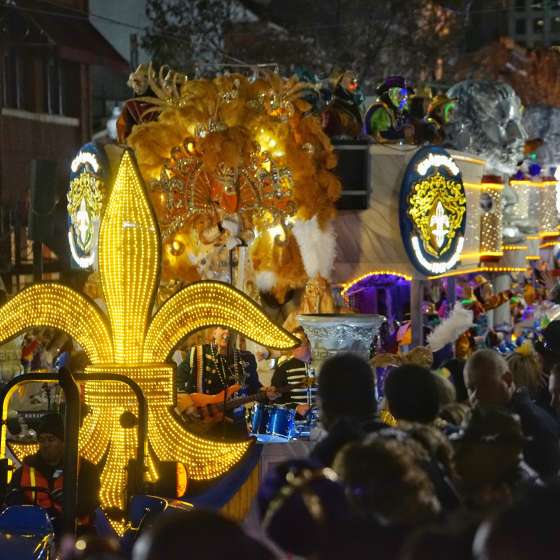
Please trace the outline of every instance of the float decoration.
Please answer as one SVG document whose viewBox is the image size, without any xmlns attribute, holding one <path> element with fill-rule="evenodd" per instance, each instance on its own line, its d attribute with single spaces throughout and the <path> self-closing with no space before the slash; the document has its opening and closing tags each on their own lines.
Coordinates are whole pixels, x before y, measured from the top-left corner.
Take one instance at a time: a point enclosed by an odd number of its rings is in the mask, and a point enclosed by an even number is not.
<svg viewBox="0 0 560 560">
<path fill-rule="evenodd" d="M 524 145 L 527 135 L 522 123 L 523 106 L 520 99 L 510 85 L 501 82 L 466 80 L 452 86 L 446 94 L 455 100 L 453 115 L 449 122 L 445 125 L 446 145 L 457 150 L 480 156 L 486 160 L 486 172 L 494 174 L 515 174 L 518 164 L 523 158 Z"/>
<path fill-rule="evenodd" d="M 113 188 L 102 219 L 99 242 L 99 274 L 107 308 L 107 319 L 94 303 L 84 296 L 60 284 L 38 284 L 24 290 L 4 306 L 0 315 L 0 340 L 4 341 L 25 330 L 39 326 L 50 326 L 66 332 L 83 348 L 91 362 L 84 372 L 109 372 L 127 375 L 139 384 L 147 398 L 149 415 L 148 434 L 150 449 L 147 466 L 150 479 L 157 480 L 157 461 L 173 461 L 185 463 L 190 478 L 200 480 L 211 479 L 225 473 L 243 456 L 251 442 L 221 443 L 211 441 L 191 434 L 172 411 L 175 402 L 173 366 L 165 362 L 175 345 L 190 332 L 213 325 L 226 326 L 265 346 L 289 349 L 297 343 L 296 339 L 272 323 L 248 297 L 228 285 L 216 282 L 195 283 L 181 290 L 162 305 L 152 318 L 152 310 L 158 279 L 161 255 L 158 227 L 131 152 L 126 151 L 122 157 Z M 135 399 L 131 391 L 103 382 L 91 382 L 86 385 L 85 401 L 92 411 L 85 419 L 80 434 L 80 453 L 97 465 L 105 458 L 101 479 L 101 503 L 103 508 L 125 508 L 126 462 L 135 455 L 136 430 L 122 428 L 119 417 L 126 411 L 137 412 Z M 122 530 L 120 523 L 114 522 L 116 530 Z"/>
<path fill-rule="evenodd" d="M 440 274 L 451 270 L 459 261 L 464 243 L 467 201 L 460 170 L 451 156 L 442 148 L 431 146 L 419 150 L 409 163 L 404 178 L 400 195 L 400 222 L 402 239 L 408 254 L 415 267 L 424 274 Z"/>
<path fill-rule="evenodd" d="M 100 218 L 104 201 L 106 197 L 106 190 L 105 185 L 108 165 L 106 155 L 94 143 L 84 145 L 71 163 L 71 171 L 69 191 L 67 195 L 68 225 L 68 239 L 73 261 L 79 268 L 88 268 L 94 265 L 96 261 Z"/>
<path fill-rule="evenodd" d="M 196 223 L 197 219 L 206 224 L 217 224 L 222 222 L 225 214 L 238 212 L 241 219 L 243 232 L 249 230 L 253 225 L 260 224 L 270 227 L 286 225 L 296 212 L 295 203 L 291 199 L 293 181 L 291 171 L 286 167 L 278 167 L 271 158 L 268 152 L 262 152 L 256 143 L 249 155 L 247 165 L 239 169 L 229 168 L 219 163 L 215 179 L 203 169 L 202 154 L 196 153 L 193 140 L 187 140 L 185 145 L 173 147 L 170 158 L 165 160 L 159 180 L 151 182 L 151 188 L 155 194 L 160 193 L 164 203 L 161 219 L 164 241 L 186 226 Z M 220 200 L 217 199 L 219 188 L 215 184 L 216 177 L 224 188 Z"/>
<path fill-rule="evenodd" d="M 250 245 L 254 238 L 270 237 L 276 245 L 286 246 L 292 236 L 291 227 L 295 221 L 306 221 L 316 218 L 320 228 L 324 229 L 335 214 L 334 204 L 340 193 L 340 182 L 330 170 L 336 166 L 336 157 L 330 142 L 321 127 L 320 119 L 310 113 L 311 106 L 303 97 L 311 87 L 295 78 L 285 79 L 271 72 L 250 78 L 240 75 L 222 75 L 210 80 L 187 80 L 183 77 L 174 81 L 172 72 L 159 79 L 153 70 L 143 68 L 138 71 L 147 80 L 154 95 L 133 99 L 145 107 L 145 116 L 132 129 L 126 140 L 135 152 L 141 172 L 150 189 L 155 211 L 163 234 L 164 250 L 163 277 L 167 280 L 192 280 L 206 277 L 206 271 L 197 266 L 197 258 L 207 250 L 214 253 L 226 246 L 229 250 L 239 244 Z M 262 253 L 267 243 L 251 247 L 256 274 L 269 272 L 274 286 L 282 284 L 285 275 L 277 273 L 283 264 L 268 262 L 266 269 L 258 269 L 259 264 L 269 260 Z M 298 264 L 288 275 L 299 286 L 304 286 L 307 278 Z M 146 117 L 156 115 L 156 120 L 148 121 Z"/>
<path fill-rule="evenodd" d="M 499 260 L 503 255 L 503 239 L 504 235 L 503 220 L 503 209 L 502 198 L 504 195 L 504 185 L 501 177 L 492 175 L 484 175 L 481 180 L 480 217 L 480 257 L 481 261 L 490 262 Z M 513 242 L 517 241 L 518 230 L 510 225 L 509 229 L 505 228 L 508 235 L 507 240 Z"/>
</svg>

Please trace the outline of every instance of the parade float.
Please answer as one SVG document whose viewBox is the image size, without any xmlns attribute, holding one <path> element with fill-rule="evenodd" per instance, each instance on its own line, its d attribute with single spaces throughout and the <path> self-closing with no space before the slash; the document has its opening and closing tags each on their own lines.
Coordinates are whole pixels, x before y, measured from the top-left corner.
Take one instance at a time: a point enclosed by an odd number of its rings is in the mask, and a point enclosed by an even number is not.
<svg viewBox="0 0 560 560">
<path fill-rule="evenodd" d="M 99 276 L 107 310 L 106 314 L 87 297 L 60 284 L 37 284 L 21 292 L 3 307 L 0 323 L 0 339 L 5 340 L 34 326 L 49 326 L 66 332 L 85 350 L 91 363 L 84 373 L 115 373 L 129 377 L 139 385 L 148 403 L 148 448 L 145 467 L 150 481 L 157 480 L 160 462 L 183 463 L 192 480 L 208 480 L 224 474 L 243 458 L 252 441 L 232 443 L 207 440 L 188 431 L 174 411 L 175 398 L 173 378 L 175 366 L 168 359 L 176 343 L 193 331 L 212 325 L 224 325 L 267 347 L 285 349 L 292 348 L 296 342 L 289 333 L 274 325 L 248 297 L 229 285 L 210 281 L 194 283 L 180 290 L 153 314 L 152 310 L 159 278 L 161 258 L 161 243 L 159 229 L 132 152 L 124 150 L 100 223 L 98 250 Z M 100 500 L 102 508 L 126 511 L 126 464 L 133 458 L 137 443 L 133 426 L 123 427 L 122 416 L 126 413 L 139 414 L 133 393 L 102 381 L 85 382 L 85 403 L 89 411 L 80 430 L 80 454 L 97 465 L 103 463 Z M 13 445 L 11 450 L 20 458 L 30 452 L 29 447 Z M 124 529 L 114 518 L 111 523 L 118 530 Z"/>
<path fill-rule="evenodd" d="M 555 179 L 516 172 L 526 139 L 519 98 L 507 83 L 466 81 L 424 103 L 419 111 L 419 99 L 402 77 L 389 77 L 378 87 L 378 99 L 364 114 L 364 129 L 373 141 L 344 146 L 339 143 L 357 139 L 360 111 L 351 74 L 341 72 L 329 95 L 338 103 L 320 104 L 322 85 L 315 79 L 282 78 L 270 72 L 256 72 L 250 77 L 227 73 L 208 80 L 191 80 L 164 67 L 157 72 L 147 64 L 131 75 L 130 84 L 136 96 L 126 104 L 118 124 L 120 139 L 135 150 L 163 236 L 163 262 L 157 305 L 183 286 L 199 279 L 218 279 L 230 283 L 264 305 L 269 316 L 293 329 L 298 313 L 332 314 L 336 308 L 377 314 L 401 321 L 411 316 L 415 345 L 422 342 L 427 280 L 435 292 L 444 292 L 450 303 L 477 288 L 474 277 L 481 273 L 493 280 L 497 293 L 505 293 L 512 285 L 511 275 L 526 273 L 528 264 L 539 261 L 543 244 L 553 245 L 556 233 Z M 365 150 L 366 185 L 359 192 L 336 163 L 335 151 L 326 131 L 337 140 L 336 152 Z M 90 220 L 91 236 L 83 222 L 84 202 L 70 190 L 69 209 L 74 236 L 94 239 L 96 218 Z M 363 193 L 364 208 L 335 211 L 335 202 L 341 193 Z M 512 322 L 505 305 L 489 320 L 502 326 Z M 95 272 L 86 288 L 103 305 Z M 94 175 L 102 191 L 103 170 Z M 333 301 L 329 281 L 340 290 Z"/>
<path fill-rule="evenodd" d="M 363 210 L 335 210 L 335 202 L 341 193 L 340 179 L 347 182 L 336 162 L 335 150 L 325 132 L 338 114 L 332 104 L 318 116 L 320 84 L 261 72 L 249 77 L 227 74 L 208 80 L 192 80 L 163 67 L 158 73 L 150 65 L 140 67 L 129 80 L 137 97 L 127 102 L 118 125 L 120 138 L 135 150 L 162 233 L 163 259 L 158 305 L 187 283 L 203 278 L 227 281 L 264 305 L 269 316 L 293 329 L 298 313 L 331 313 L 342 307 L 402 319 L 411 308 L 417 344 L 421 341 L 422 304 L 425 282 L 457 277 L 462 282 L 480 272 L 493 275 L 498 291 L 509 288 L 508 275 L 525 272 L 527 262 L 538 259 L 540 240 L 555 233 L 556 211 L 551 211 L 552 181 L 519 178 L 509 182 L 523 151 L 526 134 L 522 125 L 520 100 L 508 85 L 485 82 L 465 82 L 432 99 L 423 118 L 414 117 L 414 95 L 402 77 L 387 78 L 378 89 L 379 99 L 365 112 L 365 129 L 376 142 L 344 147 L 337 144 L 337 154 L 342 154 L 342 148 L 366 150 L 367 170 Z M 70 190 L 71 229 L 84 235 L 84 203 Z M 524 212 L 539 216 L 540 229 L 520 236 L 516 224 Z M 334 100 L 345 99 L 344 115 L 349 115 L 348 76 L 344 73 L 336 83 Z M 336 127 L 336 139 L 356 133 L 356 127 Z M 87 285 L 92 296 L 99 295 L 95 272 Z M 341 287 L 341 298 L 331 299 L 329 281 Z M 430 204 L 422 203 L 422 190 L 431 193 Z M 94 179 L 102 186 L 103 174 L 99 171 Z M 342 194 L 355 188 L 344 183 Z M 103 148 L 110 158 L 111 146 Z M 435 141 L 449 147 L 428 144 Z"/>
<path fill-rule="evenodd" d="M 68 239 L 74 266 L 89 272 L 82 294 L 58 284 L 37 284 L 17 295 L 3 308 L 0 337 L 3 341 L 35 326 L 47 326 L 66 332 L 88 356 L 85 374 L 120 374 L 137 383 L 147 400 L 147 445 L 144 465 L 147 483 L 156 484 L 166 464 L 184 467 L 190 485 L 205 488 L 202 497 L 185 496 L 194 503 L 221 508 L 239 519 L 246 514 L 258 484 L 260 451 L 253 441 L 217 441 L 192 433 L 177 413 L 172 350 L 191 333 L 209 326 L 224 326 L 265 347 L 289 350 L 296 339 L 269 319 L 253 300 L 273 300 L 276 307 L 284 306 L 296 289 L 304 294 L 277 322 L 297 321 L 297 313 L 334 312 L 328 281 L 334 256 L 333 220 L 341 185 L 331 170 L 337 162 L 331 145 L 305 97 L 310 85 L 270 73 L 252 78 L 229 74 L 209 80 L 192 80 L 163 68 L 158 74 L 148 65 L 130 76 L 137 96 L 126 104 L 118 124 L 121 144 L 85 144 L 72 162 L 68 198 Z M 114 530 L 123 533 L 128 499 L 127 465 L 135 457 L 138 444 L 134 424 L 122 418 L 137 417 L 139 408 L 131 391 L 107 382 L 81 380 L 87 413 L 79 434 L 79 453 L 101 467 L 101 504 Z M 11 441 L 9 449 L 18 460 L 33 451 L 37 445 Z"/>
<path fill-rule="evenodd" d="M 318 369 L 325 358 L 346 349 L 369 357 L 373 340 L 385 318 L 404 320 L 403 310 L 410 309 L 412 328 L 409 345 L 423 344 L 424 286 L 444 281 L 450 305 L 456 298 L 455 277 L 483 294 L 485 312 L 502 299 L 494 295 L 486 278 L 491 274 L 499 291 L 507 290 L 509 275 L 526 272 L 528 262 L 540 258 L 540 245 L 557 234 L 557 215 L 551 180 L 523 174 L 508 182 L 503 175 L 514 175 L 526 139 L 519 100 L 508 85 L 464 82 L 430 101 L 426 115 L 414 121 L 407 107 L 411 91 L 402 78 L 387 79 L 365 117 L 370 140 L 347 147 L 365 152 L 368 173 L 364 209 L 335 210 L 344 179 L 324 123 L 343 136 L 351 129 L 356 134 L 355 111 L 348 111 L 353 83 L 344 73 L 334 86 L 345 120 L 330 105 L 322 121 L 317 111 L 318 85 L 261 71 L 249 77 L 227 73 L 211 79 L 190 80 L 182 74 L 145 64 L 130 76 L 135 97 L 127 102 L 118 123 L 119 144 L 85 144 L 72 163 L 68 199 L 68 238 L 74 265 L 88 272 L 83 295 L 61 285 L 39 284 L 19 294 L 4 307 L 0 322 L 1 341 L 37 325 L 54 327 L 68 333 L 88 355 L 87 373 L 117 373 L 135 381 L 148 401 L 146 469 L 148 483 L 157 481 L 163 463 L 183 464 L 190 482 L 209 482 L 209 491 L 198 504 L 222 508 L 240 519 L 247 513 L 259 479 L 259 451 L 251 440 L 237 442 L 213 441 L 191 432 L 174 411 L 176 397 L 171 353 L 189 334 L 209 326 L 223 325 L 268 348 L 290 349 L 296 342 L 288 331 L 299 323 L 304 327 L 313 348 L 313 365 Z M 134 430 L 123 425 L 123 416 L 139 413 L 131 392 L 102 381 L 84 382 L 84 399 L 89 411 L 80 430 L 80 453 L 103 467 L 101 502 L 105 510 L 126 510 L 127 465 L 138 443 Z M 31 448 L 11 443 L 12 452 L 21 459 Z M 123 517 L 110 519 L 115 530 L 123 531 Z M 461 296 L 468 307 L 471 295 L 465 287 Z M 344 184 L 344 192 L 353 193 L 353 185 Z"/>
<path fill-rule="evenodd" d="M 369 146 L 369 207 L 361 212 L 339 212 L 335 221 L 337 248 L 334 280 L 342 285 L 342 293 L 356 308 L 368 312 L 380 309 L 388 316 L 403 321 L 403 309 L 411 308 L 414 344 L 422 344 L 428 298 L 434 305 L 439 299 L 427 297 L 426 280 L 439 292 L 443 289 L 450 304 L 458 297 L 466 301 L 479 290 L 480 282 L 485 281 L 486 302 L 477 297 L 486 309 L 484 320 L 499 328 L 511 331 L 512 315 L 501 296 L 512 293 L 512 285 L 521 295 L 534 284 L 533 266 L 548 258 L 542 249 L 555 245 L 558 232 L 558 212 L 556 202 L 556 180 L 550 174 L 550 164 L 535 165 L 530 159 L 519 172 L 528 144 L 520 99 L 508 84 L 484 81 L 466 81 L 451 87 L 442 101 L 446 116 L 438 130 L 442 146 L 416 146 L 418 126 L 411 117 L 411 111 L 403 111 L 410 93 L 398 84 L 400 92 L 392 105 L 385 101 L 382 111 L 392 112 L 393 130 L 386 128 L 382 137 L 375 117 L 379 102 L 366 113 L 370 130 L 381 142 Z M 541 138 L 545 132 L 542 128 L 534 132 Z"/>
</svg>

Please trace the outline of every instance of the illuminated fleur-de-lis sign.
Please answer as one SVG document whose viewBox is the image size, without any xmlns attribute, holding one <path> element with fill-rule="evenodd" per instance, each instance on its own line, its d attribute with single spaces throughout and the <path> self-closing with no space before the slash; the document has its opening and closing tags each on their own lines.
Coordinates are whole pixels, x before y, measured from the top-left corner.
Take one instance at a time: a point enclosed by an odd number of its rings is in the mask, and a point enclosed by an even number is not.
<svg viewBox="0 0 560 560">
<path fill-rule="evenodd" d="M 445 212 L 444 208 L 440 201 L 438 201 L 435 214 L 431 216 L 430 222 L 430 226 L 435 226 L 432 232 L 436 242 L 437 248 L 440 249 L 443 245 L 449 232 L 449 218 Z"/>
<path fill-rule="evenodd" d="M 159 229 L 131 151 L 125 151 L 102 220 L 99 237 L 99 271 L 108 317 L 85 296 L 59 284 L 37 284 L 21 292 L 0 309 L 0 343 L 27 329 L 43 325 L 60 329 L 75 339 L 87 354 L 91 362 L 85 372 L 112 372 L 129 376 L 140 385 L 148 401 L 148 436 L 150 451 L 147 460 L 149 478 L 156 480 L 158 461 L 175 461 L 185 463 L 190 478 L 197 480 L 216 478 L 231 468 L 248 449 L 250 442 L 216 442 L 207 440 L 188 432 L 173 411 L 175 399 L 174 367 L 166 362 L 176 344 L 193 331 L 209 326 L 220 325 L 230 328 L 267 347 L 286 349 L 294 347 L 298 342 L 289 333 L 273 324 L 253 301 L 229 285 L 217 282 L 200 282 L 189 285 L 169 299 L 151 316 L 158 281 L 161 254 Z M 91 411 L 80 430 L 80 453 L 98 465 L 105 458 L 101 479 L 101 506 L 124 508 L 127 460 L 134 457 L 137 437 L 135 429 L 124 429 L 119 422 L 124 411 L 138 411 L 134 395 L 127 389 L 105 382 L 86 383 L 85 400 Z"/>
</svg>

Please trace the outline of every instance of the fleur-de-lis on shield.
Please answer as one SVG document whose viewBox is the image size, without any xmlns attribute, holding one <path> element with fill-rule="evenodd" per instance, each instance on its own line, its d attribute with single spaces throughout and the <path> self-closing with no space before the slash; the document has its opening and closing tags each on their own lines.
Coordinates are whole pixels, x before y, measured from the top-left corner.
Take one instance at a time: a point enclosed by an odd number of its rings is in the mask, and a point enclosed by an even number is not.
<svg viewBox="0 0 560 560">
<path fill-rule="evenodd" d="M 97 305 L 85 296 L 61 284 L 37 284 L 21 292 L 0 309 L 0 343 L 28 329 L 40 326 L 60 329 L 76 340 L 87 354 L 91 363 L 84 372 L 109 372 L 127 375 L 139 384 L 148 400 L 148 443 L 147 466 L 149 479 L 157 479 L 157 461 L 174 461 L 184 463 L 191 479 L 211 479 L 224 473 L 243 457 L 251 442 L 215 442 L 190 433 L 173 410 L 175 400 L 174 367 L 166 362 L 176 345 L 190 333 L 205 327 L 220 325 L 230 328 L 267 347 L 286 349 L 294 347 L 297 342 L 289 333 L 273 324 L 253 301 L 227 284 L 207 281 L 191 284 L 172 296 L 153 314 L 153 305 L 158 282 L 161 254 L 159 229 L 131 151 L 126 150 L 122 156 L 116 178 L 101 223 L 99 239 L 99 273 L 107 311 L 106 317 Z M 134 395 L 128 389 L 105 382 L 88 382 L 85 391 L 85 401 L 92 411 L 86 417 L 80 432 L 80 453 L 98 465 L 103 460 L 100 497 L 102 506 L 123 508 L 126 483 L 126 463 L 135 456 L 136 430 L 123 428 L 119 420 L 123 412 L 137 410 Z"/>
</svg>

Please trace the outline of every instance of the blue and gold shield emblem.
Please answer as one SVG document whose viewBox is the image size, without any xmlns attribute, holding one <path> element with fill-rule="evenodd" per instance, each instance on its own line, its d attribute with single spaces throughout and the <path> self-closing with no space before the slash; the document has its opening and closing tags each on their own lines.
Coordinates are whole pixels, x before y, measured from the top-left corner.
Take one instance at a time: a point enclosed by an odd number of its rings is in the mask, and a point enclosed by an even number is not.
<svg viewBox="0 0 560 560">
<path fill-rule="evenodd" d="M 401 189 L 400 206 L 400 220 L 403 243 L 415 267 L 421 272 L 428 275 L 442 274 L 450 270 L 457 264 L 463 249 L 467 202 L 460 171 L 450 154 L 440 147 L 429 146 L 419 150 L 412 159 L 407 168 Z"/>
<path fill-rule="evenodd" d="M 79 152 L 72 162 L 70 186 L 67 196 L 67 207 L 69 220 L 68 239 L 73 260 L 80 268 L 89 268 L 95 263 L 100 218 L 105 197 L 105 183 L 106 157 L 102 150 L 94 144 L 86 144 Z"/>
</svg>

